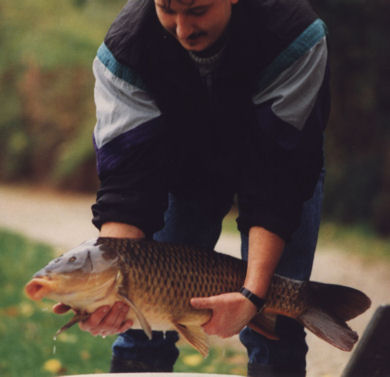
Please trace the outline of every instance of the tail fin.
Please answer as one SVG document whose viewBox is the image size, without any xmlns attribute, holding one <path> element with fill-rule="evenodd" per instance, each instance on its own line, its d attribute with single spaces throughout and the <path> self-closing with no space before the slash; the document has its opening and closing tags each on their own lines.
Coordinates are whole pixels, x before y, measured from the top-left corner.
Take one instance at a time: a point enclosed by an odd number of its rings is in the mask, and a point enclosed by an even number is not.
<svg viewBox="0 0 390 377">
<path fill-rule="evenodd" d="M 313 282 L 307 282 L 309 308 L 296 319 L 319 337 L 340 349 L 346 351 L 350 351 L 358 339 L 357 333 L 353 331 L 345 322 L 359 315 L 365 311 L 370 307 L 371 301 L 363 292 L 349 287 Z"/>
</svg>

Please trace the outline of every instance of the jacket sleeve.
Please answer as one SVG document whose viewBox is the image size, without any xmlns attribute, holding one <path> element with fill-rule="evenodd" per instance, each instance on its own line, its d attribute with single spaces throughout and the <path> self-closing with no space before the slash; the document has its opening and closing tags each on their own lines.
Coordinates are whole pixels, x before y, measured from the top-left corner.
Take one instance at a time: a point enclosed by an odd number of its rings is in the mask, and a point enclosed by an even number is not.
<svg viewBox="0 0 390 377">
<path fill-rule="evenodd" d="M 93 135 L 97 161 L 97 166 L 100 183 L 96 202 L 92 207 L 94 225 L 99 228 L 106 222 L 121 222 L 137 226 L 148 236 L 163 226 L 163 213 L 167 206 L 166 169 L 167 165 L 166 142 L 166 137 L 161 113 L 152 97 L 148 92 L 136 72 L 118 62 L 104 44 L 99 49 L 93 65 L 93 69 L 95 77 L 95 98 L 97 121 Z"/>
<path fill-rule="evenodd" d="M 287 240 L 299 226 L 303 203 L 311 197 L 323 166 L 323 133 L 329 114 L 329 90 L 328 86 L 327 51 L 325 27 L 318 19 L 309 27 L 272 62 L 261 75 L 253 100 L 255 115 L 255 123 L 251 129 L 247 144 L 245 161 L 238 194 L 240 213 L 238 224 L 240 230 L 246 232 L 253 226 L 261 226 Z"/>
</svg>

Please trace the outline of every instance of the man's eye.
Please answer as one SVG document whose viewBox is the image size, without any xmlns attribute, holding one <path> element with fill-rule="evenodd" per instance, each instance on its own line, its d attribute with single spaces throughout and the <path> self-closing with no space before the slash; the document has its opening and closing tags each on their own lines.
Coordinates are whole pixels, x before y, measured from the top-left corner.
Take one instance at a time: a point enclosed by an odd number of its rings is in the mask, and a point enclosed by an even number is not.
<svg viewBox="0 0 390 377">
<path fill-rule="evenodd" d="M 199 9 L 193 9 L 189 10 L 189 14 L 193 15 L 194 16 L 201 16 L 205 14 L 207 10 L 208 9 L 201 8 Z"/>
<path fill-rule="evenodd" d="M 203 16 L 207 11 L 209 7 L 197 7 L 195 8 L 190 8 L 187 13 L 193 16 Z"/>
<path fill-rule="evenodd" d="M 172 9 L 164 7 L 160 7 L 160 8 L 164 14 L 168 14 L 171 15 L 175 13 Z"/>
</svg>

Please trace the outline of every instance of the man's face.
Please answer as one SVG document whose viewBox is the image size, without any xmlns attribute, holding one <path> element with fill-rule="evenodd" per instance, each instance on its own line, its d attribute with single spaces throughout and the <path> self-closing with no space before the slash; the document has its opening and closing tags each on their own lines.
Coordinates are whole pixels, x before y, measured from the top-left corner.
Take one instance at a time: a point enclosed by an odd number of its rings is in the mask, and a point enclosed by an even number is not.
<svg viewBox="0 0 390 377">
<path fill-rule="evenodd" d="M 158 18 L 164 28 L 177 39 L 180 44 L 187 50 L 198 52 L 206 49 L 214 44 L 221 36 L 225 30 L 230 20 L 232 5 L 238 2 L 238 0 L 171 0 L 169 4 L 167 0 L 154 0 Z"/>
</svg>

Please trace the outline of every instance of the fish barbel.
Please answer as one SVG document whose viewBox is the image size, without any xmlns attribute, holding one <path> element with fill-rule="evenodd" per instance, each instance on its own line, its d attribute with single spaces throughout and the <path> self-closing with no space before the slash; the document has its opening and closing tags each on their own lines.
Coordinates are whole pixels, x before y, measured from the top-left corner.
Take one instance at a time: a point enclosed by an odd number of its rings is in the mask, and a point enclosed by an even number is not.
<svg viewBox="0 0 390 377">
<path fill-rule="evenodd" d="M 187 246 L 144 240 L 109 238 L 99 238 L 82 244 L 50 262 L 47 266 L 36 273 L 24 289 L 32 300 L 39 300 L 45 297 L 69 305 L 76 313 L 72 320 L 58 331 L 61 332 L 80 320 L 84 320 L 99 307 L 105 305 L 112 305 L 117 301 L 122 301 L 131 307 L 127 318 L 133 320 L 135 328 L 142 328 L 150 339 L 153 330 L 176 330 L 204 356 L 208 354 L 208 345 L 207 336 L 202 327 L 212 315 L 211 310 L 195 309 L 190 305 L 190 298 L 195 297 L 206 297 L 229 292 L 237 292 L 243 286 L 246 270 L 246 263 L 238 259 L 219 253 Z M 309 281 L 292 280 L 275 274 L 272 279 L 263 310 L 254 317 L 248 326 L 271 339 L 279 339 L 275 329 L 275 322 L 278 314 L 295 319 L 315 334 L 334 346 L 349 352 L 358 339 L 357 335 L 345 322 L 364 312 L 370 305 L 370 299 L 361 291 L 348 287 Z"/>
</svg>

